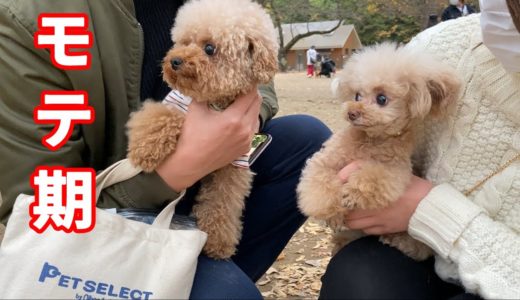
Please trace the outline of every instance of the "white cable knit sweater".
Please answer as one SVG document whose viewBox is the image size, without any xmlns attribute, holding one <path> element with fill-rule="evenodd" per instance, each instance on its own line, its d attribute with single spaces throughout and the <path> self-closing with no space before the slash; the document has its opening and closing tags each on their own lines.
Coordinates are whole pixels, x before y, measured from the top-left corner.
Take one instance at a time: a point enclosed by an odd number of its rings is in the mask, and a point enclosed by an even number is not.
<svg viewBox="0 0 520 300">
<path fill-rule="evenodd" d="M 520 74 L 507 73 L 482 42 L 479 14 L 442 23 L 420 34 L 408 46 L 429 51 L 458 70 L 466 84 L 456 109 L 447 121 L 428 121 L 425 126 L 424 138 L 418 151 L 420 169 L 424 170 L 424 175 L 436 185 L 426 198 L 420 203 L 409 224 L 409 234 L 433 248 L 436 253 L 436 271 L 444 280 L 457 280 L 469 291 L 486 298 L 496 299 L 501 298 L 520 299 L 520 162 L 516 162 L 502 172 L 491 179 L 467 198 L 463 193 L 520 152 Z"/>
</svg>

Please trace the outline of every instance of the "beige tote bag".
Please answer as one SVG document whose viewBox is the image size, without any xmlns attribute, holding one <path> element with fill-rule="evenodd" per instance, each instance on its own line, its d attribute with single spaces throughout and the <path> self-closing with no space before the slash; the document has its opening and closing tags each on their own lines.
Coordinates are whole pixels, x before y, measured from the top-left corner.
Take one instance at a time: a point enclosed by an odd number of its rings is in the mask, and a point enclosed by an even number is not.
<svg viewBox="0 0 520 300">
<path fill-rule="evenodd" d="M 197 229 L 187 230 L 173 230 L 169 229 L 175 206 L 183 195 L 169 204 L 158 216 L 152 225 L 130 220 L 97 208 L 95 228 L 91 232 L 82 234 L 66 233 L 49 229 L 40 235 L 29 228 L 29 204 L 34 201 L 34 197 L 21 194 L 16 200 L 0 249 L 0 298 L 75 299 L 113 298 L 132 299 L 173 299 L 188 298 L 191 290 L 198 257 L 207 237 L 205 233 Z M 102 189 L 137 175 L 141 171 L 132 166 L 128 160 L 122 160 L 107 169 L 97 176 L 96 196 L 98 197 Z"/>
</svg>

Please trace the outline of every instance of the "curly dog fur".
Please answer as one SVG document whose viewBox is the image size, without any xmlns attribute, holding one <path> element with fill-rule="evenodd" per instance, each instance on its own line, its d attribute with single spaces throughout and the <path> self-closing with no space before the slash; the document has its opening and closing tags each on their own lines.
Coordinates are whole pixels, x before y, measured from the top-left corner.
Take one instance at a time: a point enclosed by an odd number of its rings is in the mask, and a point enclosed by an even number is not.
<svg viewBox="0 0 520 300">
<path fill-rule="evenodd" d="M 257 4 L 248 0 L 192 0 L 179 9 L 172 31 L 174 46 L 166 55 L 163 61 L 163 78 L 172 89 L 176 89 L 194 101 L 205 102 L 223 109 L 230 105 L 238 95 L 245 93 L 260 83 L 268 83 L 277 71 L 277 54 L 278 48 L 275 30 L 269 15 Z M 208 256 L 221 259 L 228 258 L 234 254 L 241 235 L 241 218 L 245 199 L 250 191 L 253 174 L 250 170 L 229 165 L 208 175 L 202 179 L 202 186 L 193 209 L 199 228 L 208 234 L 208 240 L 203 250 Z M 185 116 L 177 110 L 156 102 L 146 101 L 141 110 L 132 115 L 128 125 L 129 144 L 128 156 L 132 163 L 140 167 L 146 172 L 152 172 L 175 150 Z M 209 44 L 214 52 L 208 51 Z"/>
<path fill-rule="evenodd" d="M 345 213 L 352 209 L 374 209 L 386 207 L 401 196 L 410 182 L 412 171 L 411 155 L 415 147 L 416 127 L 427 117 L 439 118 L 448 114 L 460 91 L 461 83 L 455 71 L 439 62 L 426 53 L 419 53 L 406 48 L 399 48 L 395 44 L 385 43 L 364 50 L 352 56 L 339 76 L 335 92 L 345 103 L 344 117 L 349 123 L 345 129 L 336 133 L 325 143 L 324 148 L 309 160 L 304 170 L 298 187 L 299 207 L 306 215 L 325 220 L 335 231 L 334 241 L 336 251 L 352 240 L 364 235 L 360 232 L 350 231 L 344 226 L 343 220 Z M 381 241 L 396 247 L 414 259 L 423 260 L 431 255 L 431 249 L 403 233 L 382 236 Z M 360 169 L 351 174 L 347 183 L 342 183 L 337 174 L 341 169 L 354 160 L 360 160 L 364 162 Z"/>
</svg>

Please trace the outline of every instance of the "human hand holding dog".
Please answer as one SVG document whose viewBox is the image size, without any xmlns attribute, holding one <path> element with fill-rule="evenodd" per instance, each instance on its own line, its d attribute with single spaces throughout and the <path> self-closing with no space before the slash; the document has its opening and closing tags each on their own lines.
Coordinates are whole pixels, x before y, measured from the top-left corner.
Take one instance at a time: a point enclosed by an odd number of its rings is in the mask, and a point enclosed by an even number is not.
<svg viewBox="0 0 520 300">
<path fill-rule="evenodd" d="M 369 235 L 380 235 L 393 233 L 406 232 L 411 218 L 421 200 L 429 193 L 432 188 L 432 183 L 426 180 L 413 175 L 411 181 L 403 195 L 389 206 L 383 209 L 363 210 L 353 210 L 348 212 L 345 216 L 345 224 L 349 229 L 360 230 Z M 354 161 L 338 172 L 338 176 L 342 182 L 347 182 L 349 175 L 361 168 L 362 162 L 358 161 Z"/>
<path fill-rule="evenodd" d="M 157 168 L 157 172 L 170 187 L 177 191 L 181 191 L 192 185 L 206 175 L 229 164 L 240 156 L 249 151 L 253 135 L 259 130 L 259 116 L 262 99 L 256 87 L 246 94 L 238 97 L 225 111 L 219 112 L 209 108 L 206 103 L 192 101 L 189 108 L 175 152 L 169 157 Z"/>
</svg>

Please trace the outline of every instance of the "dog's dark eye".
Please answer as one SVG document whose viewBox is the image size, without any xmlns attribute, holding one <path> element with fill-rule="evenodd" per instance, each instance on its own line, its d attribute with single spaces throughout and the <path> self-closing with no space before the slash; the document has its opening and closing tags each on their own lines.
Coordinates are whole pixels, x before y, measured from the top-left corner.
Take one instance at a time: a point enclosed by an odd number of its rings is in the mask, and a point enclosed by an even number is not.
<svg viewBox="0 0 520 300">
<path fill-rule="evenodd" d="M 205 53 L 210 56 L 214 55 L 216 50 L 216 47 L 214 45 L 210 44 L 206 44 L 204 48 Z"/>
<path fill-rule="evenodd" d="M 360 93 L 356 93 L 355 98 L 354 100 L 357 101 L 361 101 L 362 97 L 361 97 Z"/>
<path fill-rule="evenodd" d="M 388 100 L 386 96 L 382 94 L 378 94 L 380 95 L 377 95 L 376 100 L 378 105 L 383 106 L 387 103 Z"/>
</svg>

